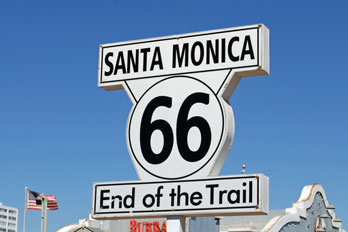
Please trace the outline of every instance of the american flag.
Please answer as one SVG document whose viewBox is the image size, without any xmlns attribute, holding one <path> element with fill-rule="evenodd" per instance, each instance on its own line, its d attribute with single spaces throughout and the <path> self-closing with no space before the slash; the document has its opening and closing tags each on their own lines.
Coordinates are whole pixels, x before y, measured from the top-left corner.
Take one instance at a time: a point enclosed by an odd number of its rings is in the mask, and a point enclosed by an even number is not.
<svg viewBox="0 0 348 232">
<path fill-rule="evenodd" d="M 47 210 L 50 211 L 54 210 L 58 210 L 58 206 L 57 201 L 55 196 L 50 195 L 46 195 L 32 191 L 28 190 L 28 194 L 27 209 L 40 210 L 42 210 L 42 200 L 39 198 L 43 196 L 48 198 L 47 205 Z"/>
</svg>

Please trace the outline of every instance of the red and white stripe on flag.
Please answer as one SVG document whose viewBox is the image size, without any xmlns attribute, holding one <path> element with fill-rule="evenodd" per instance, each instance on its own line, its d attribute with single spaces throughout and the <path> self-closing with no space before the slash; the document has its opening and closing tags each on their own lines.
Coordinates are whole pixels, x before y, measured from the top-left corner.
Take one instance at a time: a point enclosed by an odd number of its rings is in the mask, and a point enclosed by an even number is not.
<svg viewBox="0 0 348 232">
<path fill-rule="evenodd" d="M 40 200 L 40 196 L 44 196 L 47 197 L 48 201 L 47 202 L 47 210 L 50 211 L 54 210 L 58 210 L 58 206 L 57 201 L 55 196 L 50 195 L 46 195 L 42 194 L 32 191 L 28 190 L 28 194 L 27 209 L 40 210 L 42 210 L 42 201 Z"/>
</svg>

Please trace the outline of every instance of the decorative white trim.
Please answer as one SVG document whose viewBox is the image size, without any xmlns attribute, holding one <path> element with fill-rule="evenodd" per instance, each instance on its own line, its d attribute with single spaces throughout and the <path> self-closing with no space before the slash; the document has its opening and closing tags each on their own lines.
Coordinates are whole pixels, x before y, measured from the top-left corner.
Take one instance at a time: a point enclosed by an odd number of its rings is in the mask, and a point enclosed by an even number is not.
<svg viewBox="0 0 348 232">
<path fill-rule="evenodd" d="M 308 185 L 303 188 L 301 195 L 298 201 L 293 204 L 292 208 L 287 208 L 284 214 L 273 218 L 269 221 L 261 231 L 262 232 L 277 232 L 281 230 L 286 224 L 293 222 L 298 222 L 302 219 L 306 219 L 307 215 L 307 209 L 311 207 L 313 203 L 315 197 L 318 192 L 322 195 L 324 201 L 325 207 L 330 206 L 326 196 L 325 192 L 323 188 L 320 184 L 315 184 L 313 185 Z M 336 217 L 335 213 L 333 209 L 328 209 L 327 211 L 331 217 L 332 224 L 334 227 L 339 229 L 339 232 L 346 232 L 342 227 L 342 222 L 335 222 L 334 220 Z"/>
</svg>

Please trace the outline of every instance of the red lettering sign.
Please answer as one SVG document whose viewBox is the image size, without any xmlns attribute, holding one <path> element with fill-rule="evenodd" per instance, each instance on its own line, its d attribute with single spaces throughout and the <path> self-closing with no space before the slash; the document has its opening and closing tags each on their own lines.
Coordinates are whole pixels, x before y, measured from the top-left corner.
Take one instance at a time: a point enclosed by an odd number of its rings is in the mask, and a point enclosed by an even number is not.
<svg viewBox="0 0 348 232">
<path fill-rule="evenodd" d="M 129 226 L 130 232 L 166 232 L 166 221 L 164 221 L 163 220 L 162 225 L 160 229 L 160 223 L 159 221 L 149 222 L 138 222 L 135 220 L 130 220 L 130 222 Z"/>
</svg>

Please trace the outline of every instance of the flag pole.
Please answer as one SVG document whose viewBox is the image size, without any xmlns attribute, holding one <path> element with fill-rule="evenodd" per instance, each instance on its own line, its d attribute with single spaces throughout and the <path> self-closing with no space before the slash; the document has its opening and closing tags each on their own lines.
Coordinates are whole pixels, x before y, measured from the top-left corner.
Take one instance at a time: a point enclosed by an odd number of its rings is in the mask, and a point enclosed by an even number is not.
<svg viewBox="0 0 348 232">
<path fill-rule="evenodd" d="M 47 209 L 48 201 L 48 197 L 45 197 L 45 217 L 44 228 L 44 232 L 47 232 Z"/>
<path fill-rule="evenodd" d="M 44 209 L 43 205 L 45 204 L 45 198 L 41 196 L 41 232 L 43 232 L 43 228 L 44 216 Z"/>
<path fill-rule="evenodd" d="M 28 195 L 27 193 L 28 187 L 25 187 L 25 197 L 24 208 L 24 212 L 23 227 L 23 232 L 25 232 L 26 228 L 26 221 L 27 205 L 27 195 Z"/>
</svg>

